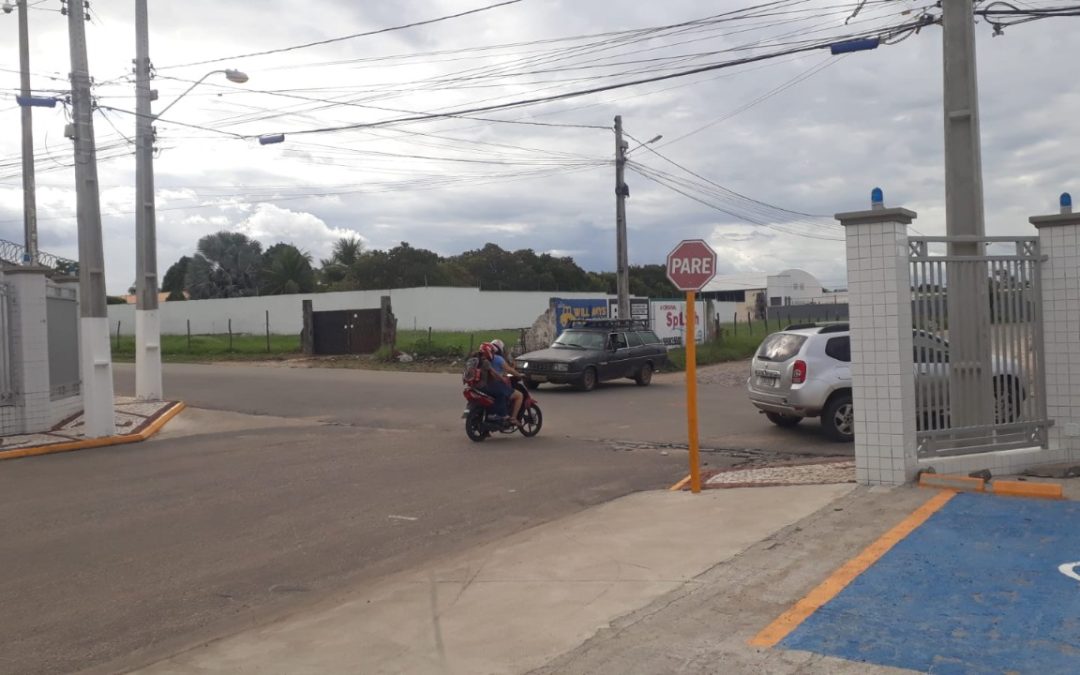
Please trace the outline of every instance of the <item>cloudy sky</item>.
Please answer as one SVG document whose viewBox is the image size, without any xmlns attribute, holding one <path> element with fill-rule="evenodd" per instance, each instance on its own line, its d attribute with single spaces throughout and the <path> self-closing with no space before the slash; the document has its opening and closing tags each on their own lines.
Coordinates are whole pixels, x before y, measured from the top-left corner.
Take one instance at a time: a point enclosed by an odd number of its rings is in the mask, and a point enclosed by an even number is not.
<svg viewBox="0 0 1080 675">
<path fill-rule="evenodd" d="M 631 263 L 656 263 L 679 238 L 705 237 L 719 250 L 721 273 L 771 273 L 791 266 L 808 269 L 830 286 L 844 285 L 842 230 L 826 215 L 866 207 L 872 186 L 884 187 L 887 203 L 918 210 L 917 229 L 924 234 L 944 234 L 940 27 L 934 26 L 879 50 L 834 58 L 821 49 L 593 94 L 457 117 L 392 122 L 425 113 L 455 111 L 569 93 L 785 51 L 845 35 L 887 29 L 937 10 L 926 0 L 872 0 L 845 26 L 857 4 L 854 0 L 675 0 L 613 4 L 596 0 L 525 0 L 454 19 L 265 55 L 252 54 L 437 18 L 494 4 L 498 0 L 327 0 L 244 2 L 152 0 L 150 33 L 159 111 L 207 71 L 235 67 L 251 77 L 239 85 L 216 73 L 158 120 L 157 194 L 160 271 L 194 248 L 201 235 L 224 229 L 246 232 L 267 246 L 285 240 L 323 258 L 337 238 L 356 233 L 371 248 L 389 248 L 402 241 L 450 255 L 488 243 L 571 255 L 589 270 L 614 269 L 613 116 L 621 113 L 633 147 L 662 133 L 661 141 L 631 151 L 629 218 Z M 1080 60 L 1080 18 L 1057 18 L 1010 27 L 998 38 L 980 21 L 978 39 L 987 230 L 992 234 L 1029 234 L 1028 215 L 1054 212 L 1060 191 L 1080 191 L 1080 94 L 1074 67 Z M 130 71 L 134 50 L 133 1 L 92 0 L 89 57 L 99 109 L 95 116 L 109 292 L 123 293 L 134 281 L 133 88 Z M 73 258 L 77 251 L 71 145 L 63 136 L 67 110 L 35 109 L 40 249 Z M 0 16 L 0 239 L 22 241 L 16 15 Z M 58 14 L 59 0 L 31 1 L 31 68 L 36 91 L 64 90 L 69 64 L 66 18 Z M 284 144 L 261 146 L 257 135 L 286 133 Z M 1024 7 L 1059 6 L 1055 0 L 1026 0 Z"/>
</svg>

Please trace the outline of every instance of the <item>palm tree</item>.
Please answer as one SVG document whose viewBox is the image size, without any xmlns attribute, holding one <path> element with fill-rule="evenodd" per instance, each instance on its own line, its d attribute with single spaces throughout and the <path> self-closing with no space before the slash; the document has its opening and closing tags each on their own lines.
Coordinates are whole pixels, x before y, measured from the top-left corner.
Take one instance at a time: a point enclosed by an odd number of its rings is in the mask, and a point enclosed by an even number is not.
<svg viewBox="0 0 1080 675">
<path fill-rule="evenodd" d="M 241 297 L 252 296 L 258 292 L 258 279 L 262 256 L 261 244 L 241 233 L 224 231 L 205 236 L 199 240 L 196 253 L 188 265 L 185 277 L 185 285 L 194 299 Z"/>
<path fill-rule="evenodd" d="M 346 279 L 350 270 L 360 259 L 363 253 L 363 242 L 357 235 L 339 239 L 334 245 L 331 257 L 321 261 L 321 270 L 322 283 L 329 285 L 339 283 Z"/>
<path fill-rule="evenodd" d="M 305 293 L 315 291 L 315 273 L 311 265 L 311 256 L 292 245 L 281 243 L 270 247 L 264 255 L 263 267 L 260 273 L 260 292 L 265 295 Z"/>
</svg>

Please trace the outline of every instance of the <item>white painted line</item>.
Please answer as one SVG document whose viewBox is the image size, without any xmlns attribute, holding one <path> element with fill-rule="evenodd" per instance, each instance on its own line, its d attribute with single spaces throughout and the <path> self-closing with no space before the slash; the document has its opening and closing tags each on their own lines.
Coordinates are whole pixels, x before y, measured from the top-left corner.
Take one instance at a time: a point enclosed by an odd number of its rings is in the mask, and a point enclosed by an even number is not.
<svg viewBox="0 0 1080 675">
<path fill-rule="evenodd" d="M 1080 582 L 1080 573 L 1078 573 L 1077 568 L 1080 567 L 1080 561 L 1076 562 L 1061 564 L 1058 569 L 1062 574 L 1079 582 Z"/>
<path fill-rule="evenodd" d="M 389 515 L 388 518 L 395 520 L 414 521 L 418 521 L 418 517 L 414 517 L 398 515 Z"/>
</svg>

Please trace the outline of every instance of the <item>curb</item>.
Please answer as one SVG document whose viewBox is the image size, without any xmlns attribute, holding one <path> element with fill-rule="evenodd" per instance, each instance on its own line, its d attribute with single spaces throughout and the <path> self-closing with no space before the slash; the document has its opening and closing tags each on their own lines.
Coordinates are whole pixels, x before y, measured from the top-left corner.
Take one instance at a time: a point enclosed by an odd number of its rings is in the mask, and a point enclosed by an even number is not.
<svg viewBox="0 0 1080 675">
<path fill-rule="evenodd" d="M 0 452 L 0 461 L 28 457 L 75 451 L 79 450 L 122 445 L 144 441 L 158 433 L 167 423 L 186 408 L 184 402 L 178 402 L 167 408 L 155 418 L 142 430 L 136 433 L 46 445 Z"/>
<path fill-rule="evenodd" d="M 1064 500 L 1063 488 L 1060 484 L 1019 481 L 994 480 L 958 475 L 921 473 L 918 485 L 923 488 L 982 493 L 1002 496 L 1057 500 Z"/>
</svg>

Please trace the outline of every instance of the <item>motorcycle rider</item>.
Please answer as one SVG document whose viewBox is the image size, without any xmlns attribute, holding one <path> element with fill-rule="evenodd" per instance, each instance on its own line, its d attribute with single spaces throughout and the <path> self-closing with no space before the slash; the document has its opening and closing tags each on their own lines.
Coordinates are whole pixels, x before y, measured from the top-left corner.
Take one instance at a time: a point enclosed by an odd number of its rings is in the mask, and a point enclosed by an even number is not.
<svg viewBox="0 0 1080 675">
<path fill-rule="evenodd" d="M 509 358 L 505 353 L 505 345 L 501 339 L 496 338 L 489 343 L 495 348 L 495 354 L 492 360 L 492 365 L 497 372 L 504 377 L 508 374 L 521 378 L 521 374 L 513 366 Z M 521 426 L 518 418 L 524 399 L 523 393 L 515 387 L 511 387 L 510 399 L 512 409 L 510 415 L 511 422 L 516 425 Z"/>
<path fill-rule="evenodd" d="M 494 364 L 494 360 L 502 357 L 497 357 L 495 345 L 486 342 L 481 344 L 478 351 L 480 375 L 479 389 L 493 397 L 494 401 L 493 411 L 496 419 L 506 420 L 507 416 L 508 401 L 512 392 L 508 379 Z"/>
</svg>

